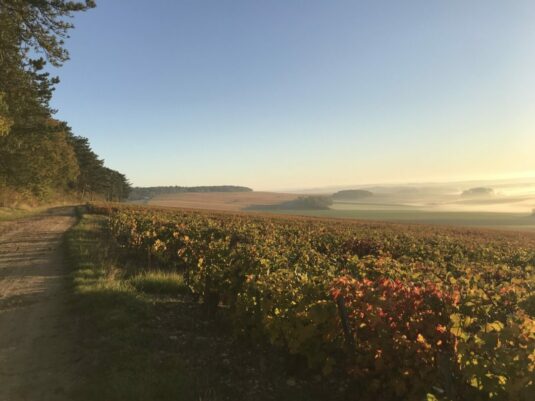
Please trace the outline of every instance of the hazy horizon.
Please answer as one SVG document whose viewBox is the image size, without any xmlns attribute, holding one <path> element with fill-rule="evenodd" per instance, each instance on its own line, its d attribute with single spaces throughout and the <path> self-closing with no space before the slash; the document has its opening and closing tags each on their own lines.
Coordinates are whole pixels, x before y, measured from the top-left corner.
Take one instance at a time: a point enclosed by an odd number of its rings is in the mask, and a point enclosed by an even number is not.
<svg viewBox="0 0 535 401">
<path fill-rule="evenodd" d="M 434 180 L 426 180 L 388 181 L 352 183 L 347 184 L 335 183 L 328 185 L 309 186 L 280 188 L 251 188 L 254 190 L 258 190 L 262 191 L 271 190 L 276 192 L 285 191 L 295 192 L 304 191 L 310 192 L 316 190 L 328 191 L 332 190 L 353 189 L 382 186 L 389 187 L 399 186 L 422 187 L 428 186 L 459 185 L 465 189 L 476 186 L 483 186 L 488 185 L 490 186 L 517 182 L 535 185 L 535 173 L 529 173 L 525 175 L 520 174 L 516 175 L 491 178 L 472 177 L 468 179 Z M 178 184 L 169 184 L 172 185 L 180 185 Z"/>
</svg>

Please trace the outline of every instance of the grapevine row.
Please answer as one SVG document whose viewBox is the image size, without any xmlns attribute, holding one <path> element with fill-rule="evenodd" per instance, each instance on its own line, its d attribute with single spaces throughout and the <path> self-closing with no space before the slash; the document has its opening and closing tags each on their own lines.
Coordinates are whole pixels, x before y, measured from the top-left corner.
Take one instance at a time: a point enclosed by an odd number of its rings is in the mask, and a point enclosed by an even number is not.
<svg viewBox="0 0 535 401">
<path fill-rule="evenodd" d="M 238 335 L 266 341 L 305 361 L 309 369 L 327 375 L 342 373 L 359 399 L 423 399 L 428 393 L 439 399 L 479 399 L 534 400 L 535 348 L 534 292 L 535 278 L 535 243 L 533 239 L 491 233 L 430 228 L 406 229 L 401 226 L 345 223 L 310 219 L 287 219 L 245 215 L 156 210 L 139 208 L 93 206 L 93 211 L 109 215 L 110 231 L 118 244 L 132 255 L 158 268 L 182 270 L 192 291 L 211 311 L 221 304 L 228 306 Z"/>
</svg>

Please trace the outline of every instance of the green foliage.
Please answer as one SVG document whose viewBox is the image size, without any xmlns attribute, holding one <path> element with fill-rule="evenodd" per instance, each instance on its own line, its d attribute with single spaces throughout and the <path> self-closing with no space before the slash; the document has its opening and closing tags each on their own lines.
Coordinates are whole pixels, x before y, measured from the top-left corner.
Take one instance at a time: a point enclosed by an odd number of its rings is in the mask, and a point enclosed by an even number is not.
<svg viewBox="0 0 535 401">
<path fill-rule="evenodd" d="M 5 95 L 0 91 L 0 137 L 8 135 L 13 124 L 13 120 L 9 116 L 9 112 L 7 104 L 4 99 Z"/>
<path fill-rule="evenodd" d="M 73 315 L 72 324 L 76 327 L 78 350 L 77 357 L 83 360 L 77 367 L 76 374 L 80 377 L 66 393 L 52 395 L 53 399 L 84 400 L 190 400 L 197 399 L 191 394 L 195 384 L 187 378 L 189 365 L 173 350 L 167 335 L 161 331 L 161 327 L 151 324 L 158 310 L 145 297 L 145 291 L 153 290 L 151 275 L 127 279 L 116 273 L 117 266 L 109 259 L 114 259 L 109 239 L 103 235 L 104 217 L 84 215 L 77 225 L 66 234 L 65 246 L 71 270 L 72 295 L 69 299 Z M 166 350 L 167 357 L 162 360 L 162 350 Z"/>
<path fill-rule="evenodd" d="M 76 180 L 72 186 L 84 198 L 88 198 L 92 200 L 95 196 L 103 195 L 106 200 L 111 201 L 120 201 L 127 198 L 131 188 L 129 182 L 123 174 L 105 167 L 103 161 L 93 152 L 87 139 L 79 136 L 70 135 L 69 140 L 72 147 L 77 157 L 80 173 Z"/>
<path fill-rule="evenodd" d="M 63 45 L 68 32 L 74 26 L 69 20 L 75 12 L 84 11 L 95 6 L 94 0 L 77 1 L 55 0 L 0 0 L 0 12 L 9 19 L 16 28 L 16 35 L 13 39 L 17 41 L 26 56 L 30 48 L 39 53 L 44 53 L 53 65 L 57 66 L 68 59 L 68 53 Z"/>
<path fill-rule="evenodd" d="M 133 277 L 129 280 L 130 284 L 136 289 L 141 292 L 163 295 L 175 295 L 187 292 L 187 287 L 184 282 L 183 276 L 175 272 L 155 271 L 141 273 Z"/>
<path fill-rule="evenodd" d="M 272 219 L 258 216 L 93 206 L 93 212 L 109 215 L 109 228 L 114 240 L 130 254 L 162 269 L 182 269 L 188 286 L 212 310 L 219 302 L 229 307 L 237 335 L 271 343 L 285 351 L 289 357 L 300 358 L 311 371 L 350 380 L 350 391 L 361 399 L 467 399 L 528 400 L 533 399 L 535 359 L 535 324 L 532 305 L 535 266 L 535 242 L 533 238 L 487 232 L 450 230 L 425 227 L 414 229 L 383 225 L 345 223 L 298 219 Z"/>
</svg>

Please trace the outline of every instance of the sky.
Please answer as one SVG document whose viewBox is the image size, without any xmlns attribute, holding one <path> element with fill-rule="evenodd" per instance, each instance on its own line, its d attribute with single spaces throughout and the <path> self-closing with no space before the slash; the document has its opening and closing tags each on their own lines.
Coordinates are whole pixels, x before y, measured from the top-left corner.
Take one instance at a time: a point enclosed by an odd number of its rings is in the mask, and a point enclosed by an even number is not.
<svg viewBox="0 0 535 401">
<path fill-rule="evenodd" d="M 95 9 L 74 17 L 75 28 L 66 44 L 72 58 L 56 73 L 61 77 L 52 104 L 58 110 L 57 117 L 68 122 L 76 134 L 86 136 L 108 166 L 124 173 L 136 186 L 236 184 L 264 190 L 394 182 L 418 182 L 535 176 L 535 2 L 531 0 L 502 1 L 486 0 L 457 1 L 421 0 L 346 0 L 99 0 Z"/>
</svg>

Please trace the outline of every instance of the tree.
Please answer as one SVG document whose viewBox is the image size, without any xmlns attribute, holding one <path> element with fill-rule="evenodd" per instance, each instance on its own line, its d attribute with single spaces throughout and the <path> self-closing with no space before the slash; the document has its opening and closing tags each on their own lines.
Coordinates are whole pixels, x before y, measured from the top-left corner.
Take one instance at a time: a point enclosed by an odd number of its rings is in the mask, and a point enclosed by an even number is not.
<svg viewBox="0 0 535 401">
<path fill-rule="evenodd" d="M 82 197 L 96 193 L 100 191 L 102 186 L 100 182 L 104 165 L 103 161 L 94 153 L 90 146 L 88 139 L 80 136 L 75 136 L 71 134 L 69 138 L 70 143 L 76 155 L 80 171 L 80 173 L 76 182 L 74 189 L 81 193 Z"/>
<path fill-rule="evenodd" d="M 130 193 L 131 187 L 128 181 L 124 175 L 114 170 L 105 167 L 103 162 L 92 149 L 87 138 L 76 136 L 70 134 L 69 140 L 77 159 L 80 173 L 74 185 L 74 189 L 81 194 L 82 198 L 87 198 L 92 199 L 97 195 L 103 196 L 106 200 L 113 201 L 120 201 L 126 199 Z"/>
<path fill-rule="evenodd" d="M 9 133 L 11 128 L 13 124 L 13 120 L 9 115 L 9 110 L 7 104 L 4 100 L 4 93 L 0 92 L 0 137 L 5 136 Z"/>
<path fill-rule="evenodd" d="M 4 182 L 10 187 L 34 196 L 41 198 L 45 197 L 51 193 L 60 193 L 68 191 L 79 175 L 79 168 L 75 153 L 68 140 L 68 134 L 56 120 L 50 120 L 37 132 L 26 132 L 22 135 L 10 135 L 2 142 L 12 145 L 1 149 L 0 171 L 4 178 Z"/>
<path fill-rule="evenodd" d="M 33 50 L 38 53 L 44 53 L 49 62 L 55 66 L 59 66 L 69 58 L 68 52 L 64 47 L 64 39 L 68 37 L 68 31 L 74 26 L 69 20 L 74 12 L 85 11 L 96 6 L 94 0 L 77 1 L 55 0 L 0 0 L 0 12 L 3 17 L 4 26 L 7 27 L 7 20 L 11 26 L 15 25 L 16 29 L 11 39 L 20 47 L 25 59 L 29 61 L 29 51 Z"/>
<path fill-rule="evenodd" d="M 68 53 L 64 46 L 64 41 L 73 25 L 69 20 L 75 12 L 84 11 L 95 6 L 94 1 L 40 0 L 0 0 L 0 192 L 43 199 L 52 194 L 70 191 L 85 196 L 87 192 L 91 197 L 96 194 L 113 200 L 120 200 L 127 196 L 130 186 L 124 175 L 105 167 L 103 161 L 92 151 L 86 138 L 74 136 L 67 124 L 51 118 L 55 112 L 49 105 L 55 86 L 60 80 L 45 71 L 46 62 L 58 67 L 68 59 Z"/>
<path fill-rule="evenodd" d="M 131 187 L 124 175 L 114 170 L 108 168 L 104 168 L 103 173 L 103 177 L 102 181 L 104 184 L 104 196 L 107 201 L 120 201 L 126 199 L 130 193 Z"/>
<path fill-rule="evenodd" d="M 7 97 L 6 101 L 12 113 L 21 112 L 12 103 L 24 103 L 28 95 L 28 89 L 35 99 L 30 104 L 36 103 L 48 110 L 48 103 L 53 90 L 53 86 L 59 82 L 58 77 L 51 78 L 48 73 L 42 72 L 47 60 L 54 66 L 59 66 L 69 58 L 68 53 L 64 46 L 64 39 L 68 37 L 68 31 L 74 26 L 69 20 L 74 12 L 86 10 L 95 6 L 94 0 L 78 1 L 54 0 L 0 0 L 0 91 Z M 45 58 L 33 56 L 43 54 Z"/>
</svg>

